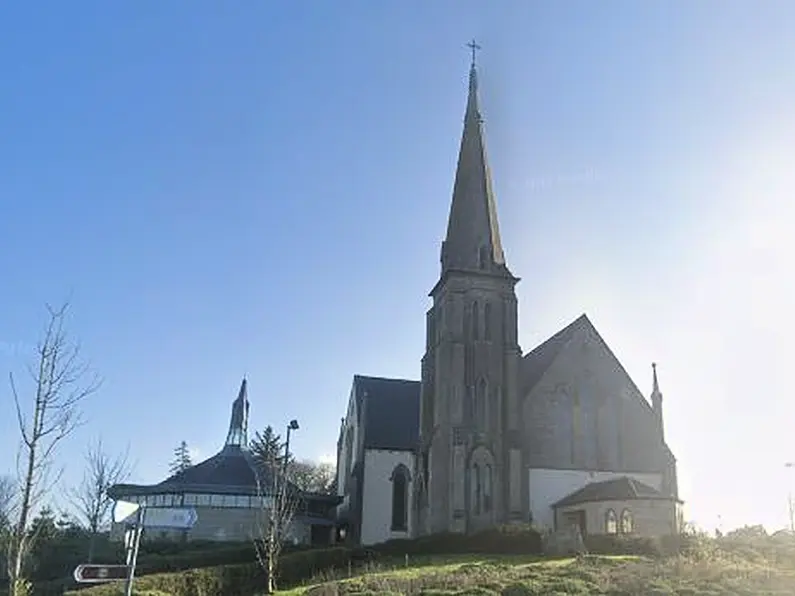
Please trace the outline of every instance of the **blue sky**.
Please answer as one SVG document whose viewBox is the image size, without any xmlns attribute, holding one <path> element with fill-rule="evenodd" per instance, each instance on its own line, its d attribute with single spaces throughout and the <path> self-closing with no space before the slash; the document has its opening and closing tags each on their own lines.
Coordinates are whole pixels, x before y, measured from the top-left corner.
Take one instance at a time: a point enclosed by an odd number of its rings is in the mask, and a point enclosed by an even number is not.
<svg viewBox="0 0 795 596">
<path fill-rule="evenodd" d="M 203 457 L 220 447 L 241 376 L 249 377 L 252 428 L 300 419 L 293 447 L 304 458 L 331 455 L 354 373 L 418 378 L 429 290 L 436 280 L 465 102 L 468 55 L 464 43 L 474 35 L 481 43 L 481 94 L 506 256 L 520 277 L 520 340 L 526 351 L 585 311 L 643 390 L 649 391 L 651 361 L 658 361 L 669 441 L 680 461 L 681 485 L 692 519 L 707 527 L 761 522 L 775 528 L 785 524 L 788 487 L 783 461 L 795 458 L 787 357 L 791 354 L 793 282 L 787 256 L 792 253 L 795 133 L 794 6 L 788 2 L 677 1 L 351 2 L 140 2 L 17 3 L 0 7 L 0 240 L 0 370 L 21 372 L 45 320 L 44 303 L 72 299 L 71 329 L 105 383 L 86 405 L 88 423 L 63 446 L 64 483 L 77 480 L 85 442 L 100 435 L 114 451 L 130 446 L 139 482 L 163 478 L 173 449 L 183 438 Z M 13 469 L 17 437 L 9 391 L 0 385 L 0 471 Z"/>
</svg>

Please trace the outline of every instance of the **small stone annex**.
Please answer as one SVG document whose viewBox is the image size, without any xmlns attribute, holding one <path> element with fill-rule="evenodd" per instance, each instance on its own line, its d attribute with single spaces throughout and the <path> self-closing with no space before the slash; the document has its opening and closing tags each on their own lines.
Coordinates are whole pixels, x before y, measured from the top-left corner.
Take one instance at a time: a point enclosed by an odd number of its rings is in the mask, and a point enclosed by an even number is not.
<svg viewBox="0 0 795 596">
<path fill-rule="evenodd" d="M 191 530 L 158 530 L 144 533 L 145 539 L 243 541 L 257 537 L 258 528 L 262 525 L 263 507 L 273 498 L 268 487 L 274 487 L 272 470 L 255 461 L 248 447 L 248 409 L 247 382 L 244 378 L 233 406 L 226 440 L 222 449 L 213 456 L 154 485 L 118 484 L 107 490 L 112 500 L 142 503 L 151 508 L 166 507 L 193 507 L 197 512 L 197 521 Z M 290 483 L 287 489 L 294 494 L 299 503 L 297 513 L 290 526 L 287 540 L 295 544 L 322 546 L 332 543 L 335 537 L 334 509 L 340 500 L 337 496 L 303 492 Z M 110 536 L 120 540 L 124 534 L 122 524 L 113 524 Z"/>
<path fill-rule="evenodd" d="M 644 396 L 585 314 L 524 355 L 519 345 L 516 286 L 520 280 L 510 271 L 503 250 L 479 104 L 477 71 L 473 56 L 465 115 L 446 236 L 441 246 L 439 279 L 431 291 L 432 305 L 426 316 L 426 343 L 418 381 L 355 375 L 339 433 L 337 452 L 338 519 L 347 541 L 365 544 L 442 532 L 471 532 L 506 523 L 530 523 L 547 532 L 577 526 L 582 535 L 620 533 L 643 535 L 675 534 L 682 525 L 682 503 L 678 494 L 675 458 L 664 437 L 662 394 L 654 366 L 650 401 Z M 535 284 L 532 291 L 543 291 L 543 284 Z"/>
</svg>

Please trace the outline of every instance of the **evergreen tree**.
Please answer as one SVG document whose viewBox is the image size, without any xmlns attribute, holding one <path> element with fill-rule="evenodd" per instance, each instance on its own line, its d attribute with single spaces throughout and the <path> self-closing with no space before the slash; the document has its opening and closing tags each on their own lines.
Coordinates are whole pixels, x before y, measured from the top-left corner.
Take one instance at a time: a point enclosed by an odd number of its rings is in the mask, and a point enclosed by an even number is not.
<svg viewBox="0 0 795 596">
<path fill-rule="evenodd" d="M 273 429 L 269 424 L 261 433 L 257 431 L 250 445 L 250 449 L 258 463 L 267 467 L 281 466 L 283 461 L 282 449 L 283 445 L 281 438 Z"/>
<path fill-rule="evenodd" d="M 174 451 L 174 459 L 170 462 L 169 467 L 170 473 L 173 475 L 184 471 L 193 465 L 191 459 L 187 442 L 183 440 Z"/>
</svg>

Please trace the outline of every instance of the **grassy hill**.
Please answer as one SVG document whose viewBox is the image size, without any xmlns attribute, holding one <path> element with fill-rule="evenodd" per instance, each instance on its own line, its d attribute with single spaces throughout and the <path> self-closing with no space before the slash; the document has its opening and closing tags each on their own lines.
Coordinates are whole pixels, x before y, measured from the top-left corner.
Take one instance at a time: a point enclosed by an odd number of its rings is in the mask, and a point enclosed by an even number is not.
<svg viewBox="0 0 795 596">
<path fill-rule="evenodd" d="M 317 596 L 344 594 L 417 594 L 434 595 L 471 594 L 515 596 L 539 594 L 598 594 L 618 596 L 682 594 L 691 596 L 795 594 L 795 536 L 789 533 L 768 536 L 763 529 L 752 527 L 714 538 L 698 533 L 655 539 L 624 537 L 586 541 L 591 554 L 565 558 L 541 557 L 537 532 L 500 530 L 465 536 L 437 536 L 409 541 L 395 541 L 366 549 L 336 548 L 299 551 L 285 555 L 280 562 L 279 583 L 283 594 Z M 142 575 L 136 582 L 136 594 L 151 596 L 209 596 L 214 594 L 249 596 L 261 594 L 266 583 L 262 570 L 247 551 L 238 553 L 239 562 L 226 555 L 213 566 L 207 566 L 209 559 L 204 554 L 192 564 L 174 557 L 167 568 Z M 119 596 L 120 585 L 108 584 L 68 593 L 77 596 Z"/>
<path fill-rule="evenodd" d="M 640 595 L 656 596 L 680 594 L 694 596 L 752 594 L 795 594 L 795 569 L 762 560 L 755 561 L 722 553 L 707 556 L 699 555 L 681 556 L 659 559 L 631 556 L 586 556 L 552 560 L 512 556 L 508 557 L 465 556 L 432 558 L 421 562 L 409 562 L 409 568 L 397 569 L 375 568 L 360 576 L 348 579 L 320 578 L 320 583 L 286 592 L 291 595 L 330 596 L 341 594 L 373 595 L 378 594 L 468 595 L 494 595 L 511 596 L 573 594 L 587 595 L 598 594 L 618 596 Z"/>
</svg>

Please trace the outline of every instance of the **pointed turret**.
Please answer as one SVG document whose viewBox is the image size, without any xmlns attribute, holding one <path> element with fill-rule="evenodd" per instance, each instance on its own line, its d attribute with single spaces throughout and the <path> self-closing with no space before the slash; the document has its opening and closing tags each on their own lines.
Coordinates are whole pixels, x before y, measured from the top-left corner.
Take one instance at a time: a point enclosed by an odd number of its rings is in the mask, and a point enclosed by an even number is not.
<svg viewBox="0 0 795 596">
<path fill-rule="evenodd" d="M 663 396 L 660 390 L 657 375 L 656 363 L 652 363 L 653 375 L 653 386 L 651 396 L 652 407 L 659 426 L 660 432 L 664 437 L 664 429 L 662 405 Z"/>
<path fill-rule="evenodd" d="M 449 217 L 446 238 L 442 246 L 442 277 L 449 270 L 481 271 L 508 274 L 502 247 L 490 171 L 487 158 L 478 94 L 477 70 L 474 59 L 475 44 L 473 48 L 473 58 L 469 75 L 469 91 Z"/>
<path fill-rule="evenodd" d="M 232 447 L 247 448 L 247 435 L 249 404 L 247 397 L 247 381 L 245 376 L 242 381 L 238 395 L 233 403 L 226 443 L 226 447 Z"/>
</svg>

